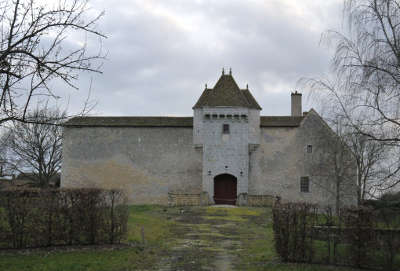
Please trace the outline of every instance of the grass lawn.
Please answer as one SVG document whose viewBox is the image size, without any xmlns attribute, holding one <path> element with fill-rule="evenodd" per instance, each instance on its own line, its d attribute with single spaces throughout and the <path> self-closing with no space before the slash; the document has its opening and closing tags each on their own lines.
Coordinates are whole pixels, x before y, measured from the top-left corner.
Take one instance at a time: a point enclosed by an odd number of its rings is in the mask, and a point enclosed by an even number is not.
<svg viewBox="0 0 400 271">
<path fill-rule="evenodd" d="M 185 270 L 280 270 L 284 271 L 295 270 L 312 271 L 337 270 L 342 271 L 355 269 L 313 265 L 286 264 L 280 263 L 274 250 L 272 228 L 271 210 L 267 208 L 232 208 L 198 207 L 171 208 L 147 205 L 145 206 L 131 206 L 126 246 L 118 247 L 105 246 L 101 247 L 69 248 L 18 251 L 0 251 L 0 270 L 66 270 L 70 271 L 93 270 Z"/>
</svg>

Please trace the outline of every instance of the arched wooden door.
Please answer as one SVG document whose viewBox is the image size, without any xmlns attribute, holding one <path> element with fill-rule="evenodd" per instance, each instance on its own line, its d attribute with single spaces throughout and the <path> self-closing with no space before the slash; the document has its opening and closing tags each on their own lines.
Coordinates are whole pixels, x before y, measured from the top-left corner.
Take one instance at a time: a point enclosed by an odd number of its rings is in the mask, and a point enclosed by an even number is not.
<svg viewBox="0 0 400 271">
<path fill-rule="evenodd" d="M 222 174 L 217 176 L 214 179 L 214 200 L 215 204 L 229 204 L 234 205 L 236 204 L 237 194 L 237 178 L 229 174 Z"/>
</svg>

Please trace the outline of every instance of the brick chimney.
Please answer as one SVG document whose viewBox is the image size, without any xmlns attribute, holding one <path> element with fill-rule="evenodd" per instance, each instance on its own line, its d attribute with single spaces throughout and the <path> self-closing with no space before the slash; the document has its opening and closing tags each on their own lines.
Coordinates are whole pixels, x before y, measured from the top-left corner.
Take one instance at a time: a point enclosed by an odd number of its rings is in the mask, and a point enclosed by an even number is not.
<svg viewBox="0 0 400 271">
<path fill-rule="evenodd" d="M 291 93 L 291 116 L 302 116 L 302 94 L 295 91 L 295 93 Z"/>
</svg>

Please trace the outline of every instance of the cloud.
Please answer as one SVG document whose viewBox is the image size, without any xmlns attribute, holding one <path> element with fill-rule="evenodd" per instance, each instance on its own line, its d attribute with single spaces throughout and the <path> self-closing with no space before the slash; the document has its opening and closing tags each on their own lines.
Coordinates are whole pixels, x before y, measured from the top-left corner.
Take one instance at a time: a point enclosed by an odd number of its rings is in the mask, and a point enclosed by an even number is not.
<svg viewBox="0 0 400 271">
<path fill-rule="evenodd" d="M 103 74 L 92 76 L 92 96 L 98 103 L 94 113 L 101 115 L 191 115 L 193 106 L 204 88 L 205 83 L 212 87 L 220 76 L 222 67 L 232 67 L 234 78 L 243 89 L 247 82 L 253 94 L 264 109 L 262 115 L 290 115 L 290 91 L 294 90 L 297 80 L 304 76 L 315 76 L 322 72 L 327 72 L 331 52 L 319 45 L 320 34 L 326 29 L 337 27 L 340 23 L 340 15 L 341 1 L 336 0 L 324 1 L 292 1 L 288 0 L 260 1 L 220 1 L 137 0 L 99 1 L 91 1 L 93 9 L 106 12 L 98 27 L 109 36 L 103 45 L 108 52 L 108 59 L 104 64 Z M 90 79 L 88 75 L 83 74 L 80 79 L 80 95 L 70 94 L 70 110 L 78 110 L 88 88 Z"/>
</svg>

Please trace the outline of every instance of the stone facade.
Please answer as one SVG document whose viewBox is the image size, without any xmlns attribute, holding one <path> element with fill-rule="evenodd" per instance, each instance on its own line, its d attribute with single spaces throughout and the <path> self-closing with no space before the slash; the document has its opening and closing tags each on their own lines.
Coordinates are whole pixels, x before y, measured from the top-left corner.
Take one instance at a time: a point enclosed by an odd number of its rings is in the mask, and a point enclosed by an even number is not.
<svg viewBox="0 0 400 271">
<path fill-rule="evenodd" d="M 214 183 L 216 177 L 226 173 L 236 178 L 236 205 L 272 205 L 275 198 L 280 197 L 282 201 L 303 201 L 333 205 L 335 201 L 334 173 L 330 164 L 332 159 L 330 155 L 336 136 L 317 113 L 313 109 L 302 117 L 301 110 L 301 94 L 297 93 L 292 94 L 292 116 L 275 117 L 271 116 L 260 116 L 261 108 L 248 90 L 238 88 L 231 75 L 222 75 L 214 88 L 205 90 L 193 108 L 194 112 L 193 117 L 88 117 L 74 118 L 65 123 L 63 151 L 62 187 L 91 187 L 120 188 L 127 192 L 130 202 L 136 204 L 148 203 L 178 205 L 214 204 Z M 347 170 L 349 178 L 346 183 L 340 187 L 342 203 L 346 205 L 356 204 L 355 184 L 356 176 L 354 159 L 346 153 L 350 165 Z M 307 191 L 301 191 L 301 181 L 306 176 L 308 181 Z"/>
<path fill-rule="evenodd" d="M 323 204 L 328 204 L 333 205 L 335 201 L 335 190 L 332 186 L 335 181 L 335 172 L 327 173 L 326 168 L 334 169 L 332 160 L 336 154 L 331 149 L 330 138 L 335 136 L 315 111 L 312 109 L 302 121 L 299 127 L 263 127 L 261 130 L 260 145 L 254 152 L 250 154 L 249 189 L 249 194 L 254 195 L 272 195 L 281 197 L 283 201 L 302 201 Z M 344 166 L 350 170 L 347 174 L 349 180 L 341 186 L 341 191 L 346 194 L 341 197 L 345 205 L 356 205 L 356 165 L 354 160 L 350 160 L 354 163 L 350 167 Z M 309 188 L 309 192 L 300 192 L 300 179 L 304 176 L 309 177 L 310 183 Z M 321 154 L 328 154 L 332 154 L 327 157 L 321 159 Z M 312 152 L 308 153 L 307 146 L 312 146 Z"/>
<path fill-rule="evenodd" d="M 221 107 L 221 108 L 206 107 L 199 109 L 195 109 L 195 116 L 201 116 L 194 119 L 194 135 L 197 148 L 202 150 L 203 169 L 202 174 L 202 190 L 208 192 L 209 196 L 214 194 L 214 178 L 219 175 L 225 173 L 233 175 L 237 178 L 237 187 L 238 195 L 244 193 L 248 193 L 249 153 L 249 145 L 259 144 L 259 112 L 250 114 L 251 109 L 238 107 L 238 108 Z M 223 129 L 223 125 L 229 125 L 229 133 L 224 133 Z"/>
<path fill-rule="evenodd" d="M 168 204 L 168 192 L 182 192 L 194 194 L 201 192 L 202 154 L 193 147 L 193 135 L 192 128 L 178 127 L 72 127 L 66 126 L 64 130 L 63 161 L 61 187 L 93 187 L 116 188 L 124 189 L 127 193 L 131 203 L 141 203 Z"/>
</svg>

